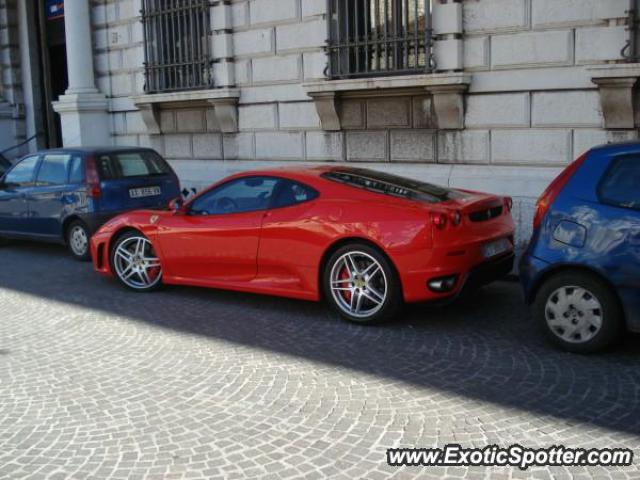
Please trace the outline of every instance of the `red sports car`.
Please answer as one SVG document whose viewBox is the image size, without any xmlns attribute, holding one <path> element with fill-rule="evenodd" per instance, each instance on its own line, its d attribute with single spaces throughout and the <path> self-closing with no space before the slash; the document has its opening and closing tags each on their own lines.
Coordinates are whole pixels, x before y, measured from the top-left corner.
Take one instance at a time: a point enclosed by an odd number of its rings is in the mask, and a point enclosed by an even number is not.
<svg viewBox="0 0 640 480">
<path fill-rule="evenodd" d="M 317 301 L 324 298 L 342 315 L 352 321 L 367 323 L 391 318 L 403 303 L 454 298 L 466 287 L 484 284 L 508 274 L 513 266 L 513 226 L 510 198 L 438 186 L 367 169 L 323 166 L 324 167 L 273 169 L 241 173 L 222 180 L 184 204 L 179 198 L 172 202 L 168 211 L 141 210 L 121 215 L 105 224 L 91 239 L 92 257 L 97 272 L 114 276 L 125 286 L 138 291 L 150 291 L 163 283 L 200 286 L 268 294 Z"/>
</svg>

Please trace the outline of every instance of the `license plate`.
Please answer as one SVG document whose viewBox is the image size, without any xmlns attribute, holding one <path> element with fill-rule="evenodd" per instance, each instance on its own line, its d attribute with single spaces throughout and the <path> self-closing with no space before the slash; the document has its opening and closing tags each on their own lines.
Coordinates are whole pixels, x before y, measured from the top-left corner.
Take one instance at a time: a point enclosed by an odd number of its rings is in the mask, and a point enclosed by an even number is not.
<svg viewBox="0 0 640 480">
<path fill-rule="evenodd" d="M 160 187 L 156 186 L 152 187 L 146 187 L 130 189 L 129 192 L 130 198 L 139 198 L 155 196 L 161 195 L 161 191 Z"/>
<path fill-rule="evenodd" d="M 501 239 L 484 245 L 483 249 L 484 257 L 486 258 L 490 258 L 512 250 L 512 246 L 511 242 L 507 239 Z"/>
</svg>

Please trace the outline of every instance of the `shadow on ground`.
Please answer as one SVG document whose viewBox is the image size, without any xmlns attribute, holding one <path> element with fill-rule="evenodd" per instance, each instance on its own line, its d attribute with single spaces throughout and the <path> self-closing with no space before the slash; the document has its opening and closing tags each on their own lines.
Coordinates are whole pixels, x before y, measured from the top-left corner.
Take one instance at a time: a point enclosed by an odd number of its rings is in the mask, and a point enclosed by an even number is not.
<svg viewBox="0 0 640 480">
<path fill-rule="evenodd" d="M 640 434 L 640 337 L 628 334 L 620 346 L 602 355 L 580 356 L 559 352 L 549 346 L 529 319 L 517 283 L 501 282 L 488 287 L 460 303 L 444 307 L 417 305 L 407 308 L 398 322 L 382 326 L 368 327 L 348 324 L 319 304 L 252 295 L 193 288 L 171 287 L 152 294 L 142 294 L 126 291 L 113 281 L 94 274 L 90 265 L 74 262 L 61 247 L 23 243 L 0 248 L 0 299 L 4 288 L 59 302 L 74 304 L 159 327 L 215 338 L 242 345 L 297 357 L 442 391 L 543 415 L 550 415 L 567 424 L 584 423 L 628 433 Z"/>
</svg>

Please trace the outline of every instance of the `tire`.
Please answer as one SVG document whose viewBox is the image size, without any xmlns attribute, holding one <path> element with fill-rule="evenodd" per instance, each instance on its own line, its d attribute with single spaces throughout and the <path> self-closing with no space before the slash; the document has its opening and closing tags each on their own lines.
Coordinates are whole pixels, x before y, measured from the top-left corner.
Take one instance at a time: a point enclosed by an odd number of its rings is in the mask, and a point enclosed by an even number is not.
<svg viewBox="0 0 640 480">
<path fill-rule="evenodd" d="M 65 233 L 65 238 L 68 249 L 73 258 L 79 261 L 86 261 L 90 260 L 90 239 L 91 235 L 86 225 L 81 220 L 74 220 L 68 226 Z"/>
<path fill-rule="evenodd" d="M 113 244 L 110 253 L 110 266 L 115 277 L 125 288 L 139 292 L 149 292 L 158 289 L 162 284 L 162 267 L 159 259 L 156 255 L 152 244 L 142 233 L 135 231 L 130 231 L 118 237 Z"/>
<path fill-rule="evenodd" d="M 565 350 L 576 353 L 593 353 L 611 346 L 620 336 L 623 329 L 623 313 L 618 299 L 613 291 L 603 280 L 592 274 L 577 271 L 559 273 L 546 281 L 539 290 L 532 308 L 534 317 L 552 343 Z"/>
<path fill-rule="evenodd" d="M 340 248 L 333 253 L 327 261 L 323 271 L 322 280 L 324 297 L 331 306 L 335 310 L 344 318 L 352 322 L 363 324 L 373 324 L 391 320 L 400 311 L 403 302 L 400 281 L 395 269 L 388 259 L 377 249 L 363 243 L 351 243 Z M 353 276 L 354 269 L 358 270 L 357 275 Z"/>
</svg>

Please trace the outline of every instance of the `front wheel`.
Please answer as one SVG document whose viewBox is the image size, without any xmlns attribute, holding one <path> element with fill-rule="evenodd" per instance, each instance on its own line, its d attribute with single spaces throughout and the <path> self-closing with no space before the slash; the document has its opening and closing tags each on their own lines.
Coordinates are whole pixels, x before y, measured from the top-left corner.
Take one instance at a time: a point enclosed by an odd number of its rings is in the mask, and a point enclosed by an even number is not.
<svg viewBox="0 0 640 480">
<path fill-rule="evenodd" d="M 376 323 L 392 319 L 398 312 L 402 304 L 402 297 L 399 279 L 393 267 L 387 258 L 376 249 L 364 244 L 349 244 L 339 249 L 331 255 L 324 270 L 323 283 L 325 297 L 334 309 L 338 311 L 344 318 L 353 322 L 367 324 Z"/>
<path fill-rule="evenodd" d="M 534 316 L 552 342 L 565 350 L 577 353 L 590 353 L 604 349 L 616 341 L 620 335 L 623 325 L 623 314 L 617 298 L 609 286 L 596 276 L 581 272 L 565 272 L 552 277 L 544 283 L 537 295 L 533 307 Z"/>
<path fill-rule="evenodd" d="M 118 280 L 125 286 L 133 290 L 141 292 L 154 290 L 161 285 L 162 269 L 160 261 L 156 254 L 150 241 L 142 234 L 138 232 L 129 232 L 118 238 L 112 247 L 110 258 L 112 270 Z"/>
</svg>

